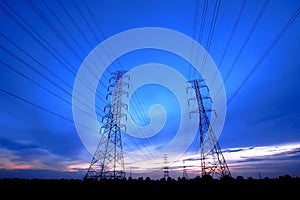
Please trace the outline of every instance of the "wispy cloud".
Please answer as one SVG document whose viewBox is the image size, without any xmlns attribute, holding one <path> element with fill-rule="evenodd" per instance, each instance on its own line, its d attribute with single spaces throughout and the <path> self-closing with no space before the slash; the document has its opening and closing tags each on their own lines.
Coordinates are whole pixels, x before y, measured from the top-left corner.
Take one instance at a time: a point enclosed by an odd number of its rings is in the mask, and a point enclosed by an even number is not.
<svg viewBox="0 0 300 200">
<path fill-rule="evenodd" d="M 296 176 L 300 176 L 300 143 L 293 143 L 291 144 L 283 144 L 266 146 L 250 147 L 240 147 L 223 149 L 223 153 L 231 172 L 235 176 L 241 175 L 244 176 L 257 176 L 258 173 L 262 173 L 265 176 L 276 176 L 286 174 L 290 174 Z M 1 147 L 0 150 L 0 170 L 47 170 L 60 172 L 77 173 L 85 173 L 90 163 L 91 155 L 84 151 L 76 156 L 76 158 L 70 158 L 52 153 L 46 149 L 37 148 L 25 150 L 21 153 L 17 150 L 6 149 Z M 150 174 L 152 173 L 162 177 L 163 173 L 163 166 L 168 165 L 170 171 L 170 175 L 176 177 L 182 175 L 182 170 L 185 168 L 190 175 L 188 176 L 192 177 L 200 174 L 200 156 L 195 154 L 193 155 L 183 156 L 179 159 L 175 161 L 169 159 L 167 165 L 164 161 L 163 154 L 161 158 L 152 159 L 145 157 L 142 161 L 137 162 L 125 156 L 126 170 L 127 172 L 131 171 L 139 176 L 146 173 Z"/>
<path fill-rule="evenodd" d="M 295 143 L 293 144 L 286 144 L 276 145 L 266 146 L 250 147 L 236 148 L 224 149 L 223 153 L 226 159 L 229 163 L 234 162 L 241 161 L 249 159 L 255 159 L 253 158 L 260 159 L 266 159 L 271 157 L 275 157 L 277 158 L 283 155 L 284 154 L 287 156 L 292 155 L 299 151 L 300 147 L 300 143 Z"/>
<path fill-rule="evenodd" d="M 12 150 L 4 148 L 0 148 L 0 169 L 10 170 L 25 169 L 47 170 L 60 171 L 73 172 L 80 169 L 88 167 L 88 162 L 84 163 L 84 159 L 85 161 L 87 156 L 79 155 L 77 159 L 65 157 L 52 153 L 46 149 L 37 148 L 28 150 L 24 150 L 21 152 L 16 150 Z"/>
<path fill-rule="evenodd" d="M 18 156 L 15 155 L 16 152 L 15 151 L 6 149 L 0 148 L 0 169 L 30 169 L 32 166 L 32 164 L 28 163 L 20 162 L 16 162 L 14 161 L 18 159 Z"/>
<path fill-rule="evenodd" d="M 227 163 L 233 176 L 241 175 L 248 176 L 252 176 L 257 175 L 258 172 L 262 172 L 266 175 L 271 176 L 282 175 L 286 173 L 291 173 L 297 176 L 300 176 L 300 143 L 294 143 L 292 144 L 281 144 L 275 145 L 254 147 L 254 146 L 222 149 L 222 151 Z M 200 154 L 193 154 L 191 155 L 183 156 L 176 160 L 169 159 L 167 164 L 164 162 L 163 155 L 159 158 L 153 159 L 145 157 L 141 162 L 131 162 L 129 157 L 126 164 L 128 170 L 131 170 L 136 173 L 145 173 L 150 171 L 161 172 L 162 176 L 164 166 L 168 166 L 171 174 L 175 176 L 180 176 L 185 168 L 193 177 L 200 174 Z"/>
<path fill-rule="evenodd" d="M 223 149 L 222 151 L 228 165 L 233 175 L 255 176 L 259 173 L 263 173 L 268 176 L 276 176 L 286 174 L 290 174 L 296 176 L 300 176 L 300 143 L 292 143 L 290 144 L 283 144 L 266 146 L 250 147 L 243 147 Z M 187 169 L 188 169 L 190 173 L 195 174 L 200 171 L 200 159 L 199 155 L 192 155 L 181 158 L 186 162 L 183 164 L 182 161 L 178 162 L 174 162 L 172 166 L 177 166 L 176 169 L 181 170 L 183 169 L 183 165 Z"/>
<path fill-rule="evenodd" d="M 279 120 L 287 116 L 285 115 L 287 114 L 279 113 L 275 113 L 267 115 L 256 121 L 252 122 L 252 124 L 255 124 L 262 123 L 275 120 Z"/>
</svg>

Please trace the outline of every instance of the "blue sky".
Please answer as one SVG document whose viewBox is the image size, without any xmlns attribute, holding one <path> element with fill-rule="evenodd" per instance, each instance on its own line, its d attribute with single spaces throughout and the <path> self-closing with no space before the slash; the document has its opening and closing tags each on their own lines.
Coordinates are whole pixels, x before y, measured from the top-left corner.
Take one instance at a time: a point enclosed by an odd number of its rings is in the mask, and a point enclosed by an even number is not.
<svg viewBox="0 0 300 200">
<path fill-rule="evenodd" d="M 130 0 L 84 1 L 6 1 L 0 0 L 1 38 L 0 99 L 1 103 L 0 116 L 0 177 L 69 177 L 82 178 L 92 156 L 81 141 L 73 121 L 72 106 L 72 92 L 76 75 L 83 61 L 95 47 L 106 39 L 126 30 L 145 27 L 159 27 L 171 29 L 182 33 L 194 39 L 204 47 L 216 64 L 223 79 L 227 100 L 226 120 L 219 141 L 233 176 L 250 176 L 257 177 L 258 173 L 269 177 L 287 174 L 300 177 L 300 105 L 299 51 L 300 35 L 299 1 L 288 0 L 258 1 L 244 1 L 240 0 L 216 1 L 204 1 L 189 0 L 161 1 L 157 0 L 145 1 Z M 157 136 L 146 141 L 137 141 L 147 152 L 151 151 L 151 144 L 158 142 L 164 144 L 178 127 L 180 112 L 177 101 L 168 89 L 154 85 L 147 85 L 136 92 L 131 101 L 141 101 L 137 104 L 132 102 L 132 117 L 139 125 L 145 125 L 150 121 L 148 110 L 152 104 L 162 104 L 168 115 L 163 131 Z M 125 54 L 108 67 L 97 88 L 96 106 L 102 108 L 107 102 L 103 101 L 110 72 L 121 67 L 128 70 L 136 66 L 148 63 L 162 63 L 175 69 L 188 79 L 198 78 L 197 74 L 191 69 L 188 62 L 171 53 L 152 49 L 144 49 Z M 163 176 L 163 172 L 156 167 L 164 163 L 163 154 L 153 170 L 143 171 L 143 166 L 130 165 L 133 173 L 148 175 L 155 178 Z M 185 163 L 191 175 L 197 174 L 197 155 L 189 154 L 184 158 L 190 161 Z M 170 175 L 176 177 L 180 175 L 182 163 L 176 160 L 172 165 Z M 103 112 L 98 108 L 99 120 Z M 134 148 L 130 142 L 123 145 Z M 214 11 L 218 8 L 214 24 Z M 197 148 L 195 144 L 189 150 Z"/>
</svg>

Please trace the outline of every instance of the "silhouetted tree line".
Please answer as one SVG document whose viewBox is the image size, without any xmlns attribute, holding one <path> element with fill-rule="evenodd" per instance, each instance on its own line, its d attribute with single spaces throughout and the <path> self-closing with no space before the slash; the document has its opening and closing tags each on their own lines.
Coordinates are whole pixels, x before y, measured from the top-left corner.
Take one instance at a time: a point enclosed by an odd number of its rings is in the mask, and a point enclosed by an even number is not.
<svg viewBox="0 0 300 200">
<path fill-rule="evenodd" d="M 91 197 L 97 197 L 100 199 L 107 195 L 110 197 L 134 197 L 147 198 L 175 197 L 177 198 L 181 197 L 186 198 L 198 196 L 209 197 L 213 199 L 217 197 L 238 197 L 242 199 L 257 198 L 284 197 L 284 200 L 296 194 L 298 199 L 300 192 L 300 177 L 292 177 L 288 175 L 284 175 L 277 178 L 267 178 L 260 179 L 246 178 L 239 176 L 235 178 L 229 177 L 224 177 L 220 179 L 214 179 L 210 176 L 198 177 L 190 179 L 181 178 L 175 179 L 172 178 L 153 180 L 148 177 L 144 178 L 142 177 L 135 179 L 131 178 L 125 179 L 105 179 L 101 180 L 89 179 L 85 180 L 75 179 L 21 179 L 17 178 L 11 179 L 0 179 L 0 189 L 2 196 L 8 195 L 9 198 L 18 197 L 37 197 L 40 199 L 68 197 L 73 197 L 77 198 L 82 197 L 86 198 Z"/>
</svg>

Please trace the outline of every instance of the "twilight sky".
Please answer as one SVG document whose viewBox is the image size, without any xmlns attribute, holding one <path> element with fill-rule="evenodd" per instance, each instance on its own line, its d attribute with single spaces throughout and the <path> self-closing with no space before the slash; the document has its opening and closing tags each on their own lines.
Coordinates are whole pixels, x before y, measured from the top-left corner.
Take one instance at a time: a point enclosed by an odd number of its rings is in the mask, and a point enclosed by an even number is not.
<svg viewBox="0 0 300 200">
<path fill-rule="evenodd" d="M 295 0 L 248 1 L 238 0 L 209 1 L 203 0 L 151 0 L 147 1 L 129 0 L 92 0 L 76 1 L 16 0 L 12 1 L 0 0 L 1 43 L 0 64 L 0 177 L 63 178 L 83 178 L 92 156 L 90 151 L 81 140 L 82 136 L 76 129 L 73 118 L 72 101 L 73 88 L 77 73 L 85 59 L 100 43 L 117 34 L 127 30 L 146 27 L 157 27 L 170 29 L 181 33 L 197 41 L 208 53 L 218 68 L 224 83 L 227 102 L 226 118 L 219 142 L 226 160 L 233 176 L 258 177 L 259 175 L 273 177 L 286 174 L 300 177 L 300 75 L 300 55 L 300 2 Z M 128 135 L 124 136 L 124 151 L 137 150 L 145 155 L 139 155 L 147 161 L 152 156 L 151 163 L 136 164 L 133 157 L 125 157 L 126 172 L 138 176 L 148 176 L 160 179 L 163 175 L 164 155 L 154 157 L 152 153 L 163 147 L 176 134 L 180 121 L 180 103 L 170 89 L 157 84 L 148 84 L 137 89 L 129 101 L 129 111 L 133 121 L 140 126 L 145 126 L 152 120 L 162 121 L 166 117 L 163 129 L 153 137 L 136 140 Z M 169 52 L 155 49 L 146 48 L 129 52 L 117 58 L 104 72 L 98 83 L 95 107 L 99 123 L 104 113 L 102 109 L 107 103 L 105 98 L 110 72 L 120 69 L 130 70 L 137 66 L 149 63 L 159 63 L 171 67 L 188 80 L 200 77 L 186 60 Z M 172 151 L 168 152 L 172 177 L 176 178 L 182 174 L 183 160 L 190 177 L 196 176 L 199 171 L 199 155 L 195 154 L 199 147 L 196 139 L 186 153 L 175 160 L 171 159 L 184 152 Z M 150 118 L 148 111 L 151 105 L 159 104 L 164 107 L 164 112 L 160 109 L 154 110 Z M 95 66 L 101 70 L 101 62 L 96 62 Z M 145 74 L 140 77 L 145 79 L 151 74 Z M 91 81 L 94 77 L 88 77 L 86 81 Z M 174 86 L 181 86 L 174 80 Z M 187 144 L 184 139 L 181 144 Z M 105 55 L 98 55 L 105 59 Z M 172 79 L 166 75 L 167 80 Z"/>
</svg>

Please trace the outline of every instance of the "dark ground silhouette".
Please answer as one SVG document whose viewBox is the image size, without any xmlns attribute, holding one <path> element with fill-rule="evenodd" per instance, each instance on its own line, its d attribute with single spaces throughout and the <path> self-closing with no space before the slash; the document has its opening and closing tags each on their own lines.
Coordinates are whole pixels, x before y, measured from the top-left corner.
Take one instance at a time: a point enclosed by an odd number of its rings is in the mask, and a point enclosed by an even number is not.
<svg viewBox="0 0 300 200">
<path fill-rule="evenodd" d="M 21 196 L 22 198 L 34 198 L 45 199 L 54 197 L 58 199 L 63 198 L 77 198 L 81 197 L 85 199 L 91 197 L 99 199 L 104 199 L 104 195 L 122 197 L 138 197 L 139 199 L 152 198 L 159 199 L 162 197 L 176 197 L 176 199 L 180 197 L 193 198 L 198 196 L 202 199 L 209 197 L 213 199 L 221 197 L 236 197 L 240 199 L 245 199 L 254 198 L 259 199 L 263 198 L 284 197 L 285 200 L 295 195 L 295 199 L 299 198 L 300 192 L 300 177 L 292 177 L 288 175 L 284 175 L 277 178 L 265 178 L 261 179 L 245 178 L 239 176 L 235 178 L 225 177 L 222 179 L 214 179 L 208 176 L 202 178 L 198 177 L 187 180 L 183 178 L 174 179 L 170 178 L 169 179 L 151 180 L 149 177 L 145 178 L 132 179 L 132 178 L 117 180 L 110 179 L 98 181 L 97 180 L 61 179 L 0 179 L 0 189 L 2 196 L 8 195 L 5 199 L 10 199 Z"/>
</svg>

